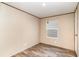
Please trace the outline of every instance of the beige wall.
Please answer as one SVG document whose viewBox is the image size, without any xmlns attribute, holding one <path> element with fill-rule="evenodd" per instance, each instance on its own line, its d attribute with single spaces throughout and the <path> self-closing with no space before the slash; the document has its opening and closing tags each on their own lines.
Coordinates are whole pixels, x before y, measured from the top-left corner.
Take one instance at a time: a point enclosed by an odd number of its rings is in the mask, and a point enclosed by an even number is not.
<svg viewBox="0 0 79 59">
<path fill-rule="evenodd" d="M 41 38 L 40 42 L 43 43 L 44 43 L 56 46 L 62 47 L 68 49 L 74 50 L 74 13 L 70 14 L 68 14 L 54 17 L 49 18 L 41 19 Z M 46 32 L 46 21 L 48 20 L 57 20 L 59 28 L 58 32 L 59 30 L 59 35 L 58 39 L 50 38 L 47 37 Z"/>
<path fill-rule="evenodd" d="M 39 21 L 40 23 L 39 19 L 25 13 L 10 7 L 1 3 L 0 4 L 0 56 L 11 56 L 16 53 L 20 51 L 28 48 L 33 46 L 34 45 L 38 44 L 39 42 L 39 32 L 40 34 L 39 29 Z"/>
</svg>

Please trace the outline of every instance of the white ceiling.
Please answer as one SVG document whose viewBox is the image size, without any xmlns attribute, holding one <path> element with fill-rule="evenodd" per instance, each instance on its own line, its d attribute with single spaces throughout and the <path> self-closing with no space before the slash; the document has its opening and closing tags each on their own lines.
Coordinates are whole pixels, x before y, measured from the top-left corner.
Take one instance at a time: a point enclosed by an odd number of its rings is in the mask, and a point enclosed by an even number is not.
<svg viewBox="0 0 79 59">
<path fill-rule="evenodd" d="M 11 5 L 25 11 L 40 18 L 47 17 L 47 16 L 51 16 L 63 14 L 67 13 L 74 12 L 75 8 L 76 10 L 77 2 L 46 2 L 45 1 L 46 6 L 41 5 L 45 2 L 8 2 L 6 3 L 10 5 Z"/>
</svg>

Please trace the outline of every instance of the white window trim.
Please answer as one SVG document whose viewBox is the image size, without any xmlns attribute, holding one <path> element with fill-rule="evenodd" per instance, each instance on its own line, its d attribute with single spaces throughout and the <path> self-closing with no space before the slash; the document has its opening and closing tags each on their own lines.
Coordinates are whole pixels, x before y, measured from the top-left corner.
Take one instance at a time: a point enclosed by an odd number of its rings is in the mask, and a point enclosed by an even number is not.
<svg viewBox="0 0 79 59">
<path fill-rule="evenodd" d="M 47 23 L 48 19 L 46 22 L 46 37 L 50 39 L 59 39 L 59 28 L 48 28 L 47 30 Z M 58 30 L 57 34 L 58 32 L 57 37 L 49 37 L 47 33 L 48 29 L 54 29 Z"/>
</svg>

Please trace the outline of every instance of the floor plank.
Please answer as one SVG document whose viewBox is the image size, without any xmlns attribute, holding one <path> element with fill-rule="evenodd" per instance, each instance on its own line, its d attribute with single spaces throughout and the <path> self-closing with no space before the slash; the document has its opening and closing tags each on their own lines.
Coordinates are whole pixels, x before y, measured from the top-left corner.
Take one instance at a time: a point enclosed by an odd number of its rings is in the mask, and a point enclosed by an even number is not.
<svg viewBox="0 0 79 59">
<path fill-rule="evenodd" d="M 55 47 L 54 47 L 50 45 L 39 43 L 41 44 L 38 44 L 32 47 L 21 52 L 16 54 L 16 55 L 11 56 L 14 57 L 75 57 L 77 55 L 73 54 L 75 53 L 71 51 L 66 49 L 62 49 Z"/>
</svg>

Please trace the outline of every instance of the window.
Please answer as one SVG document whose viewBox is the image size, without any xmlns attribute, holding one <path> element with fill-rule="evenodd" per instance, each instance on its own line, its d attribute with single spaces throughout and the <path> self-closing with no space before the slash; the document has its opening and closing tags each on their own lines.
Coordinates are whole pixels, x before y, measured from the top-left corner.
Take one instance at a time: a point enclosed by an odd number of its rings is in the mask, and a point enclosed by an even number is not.
<svg viewBox="0 0 79 59">
<path fill-rule="evenodd" d="M 57 38 L 58 36 L 58 24 L 56 20 L 48 20 L 47 23 L 47 36 L 50 37 Z"/>
</svg>

